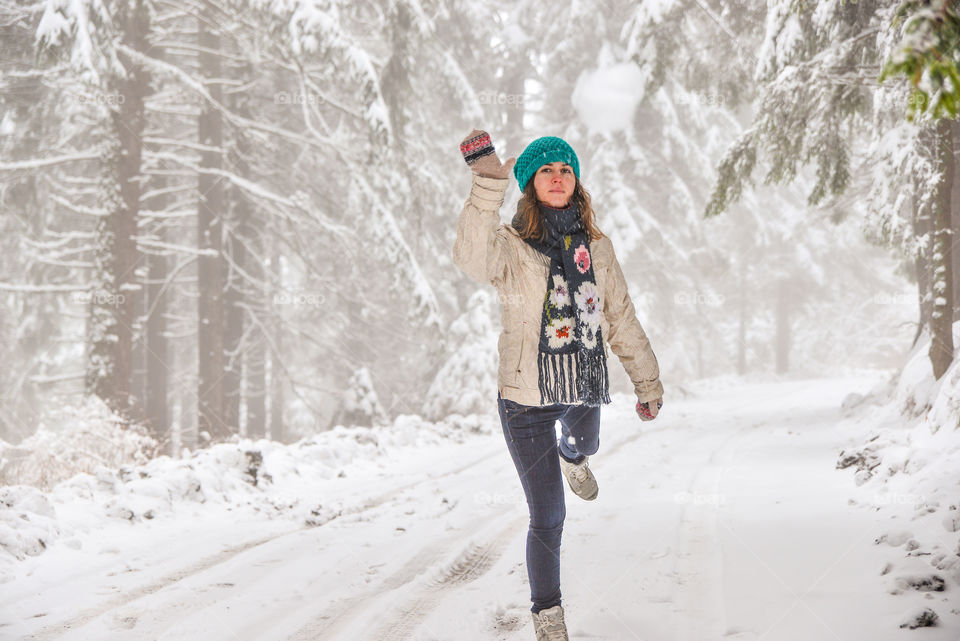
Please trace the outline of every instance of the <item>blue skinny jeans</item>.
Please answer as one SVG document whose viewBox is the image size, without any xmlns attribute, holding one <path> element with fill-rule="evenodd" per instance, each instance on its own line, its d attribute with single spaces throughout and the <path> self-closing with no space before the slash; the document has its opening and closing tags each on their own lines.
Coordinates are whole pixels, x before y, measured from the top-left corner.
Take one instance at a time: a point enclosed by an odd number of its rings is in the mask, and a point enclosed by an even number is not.
<svg viewBox="0 0 960 641">
<path fill-rule="evenodd" d="M 559 552 L 563 525 L 566 513 L 562 475 L 558 455 L 576 462 L 597 452 L 599 445 L 600 408 L 574 404 L 556 404 L 541 406 L 527 406 L 505 398 L 498 393 L 498 409 L 507 446 L 518 473 L 529 510 L 530 519 L 526 545 L 526 563 L 531 593 L 533 613 L 561 604 Z M 561 425 L 561 437 L 558 444 L 554 425 L 559 418 Z"/>
</svg>

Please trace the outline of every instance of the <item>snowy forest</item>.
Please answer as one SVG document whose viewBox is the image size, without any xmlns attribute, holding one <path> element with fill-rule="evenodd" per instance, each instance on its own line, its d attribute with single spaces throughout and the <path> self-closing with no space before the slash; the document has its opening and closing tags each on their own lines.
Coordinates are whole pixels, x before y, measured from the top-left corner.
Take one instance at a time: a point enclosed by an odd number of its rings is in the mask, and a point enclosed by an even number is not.
<svg viewBox="0 0 960 641">
<path fill-rule="evenodd" d="M 960 635 L 960 373 L 955 359 L 960 313 L 960 130 L 960 6 L 953 0 L 569 0 L 564 2 L 427 0 L 0 0 L 0 298 L 0 581 L 0 639 L 531 639 L 523 562 L 526 504 L 503 441 L 496 405 L 500 300 L 453 265 L 457 218 L 472 185 L 458 145 L 473 128 L 488 131 L 502 159 L 517 156 L 535 137 L 560 136 L 575 148 L 600 227 L 616 248 L 637 314 L 656 353 L 665 392 L 657 422 L 640 425 L 633 411 L 633 384 L 614 358 L 610 363 L 610 406 L 596 463 L 608 505 L 569 506 L 568 541 L 609 536 L 609 542 L 563 549 L 572 631 L 592 638 L 894 639 L 923 626 L 933 640 Z M 521 192 L 511 177 L 501 220 L 509 221 Z M 639 578 L 623 579 L 619 565 L 637 567 Z M 761 514 L 778 525 L 751 530 Z"/>
</svg>

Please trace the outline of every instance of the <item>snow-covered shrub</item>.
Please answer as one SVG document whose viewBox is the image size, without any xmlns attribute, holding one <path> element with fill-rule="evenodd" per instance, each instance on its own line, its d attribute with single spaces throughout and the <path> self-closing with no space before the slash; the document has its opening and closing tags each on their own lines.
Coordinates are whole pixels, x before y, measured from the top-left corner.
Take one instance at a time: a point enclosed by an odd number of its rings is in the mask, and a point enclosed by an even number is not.
<svg viewBox="0 0 960 641">
<path fill-rule="evenodd" d="M 0 485 L 28 485 L 48 490 L 58 483 L 79 473 L 91 473 L 99 466 L 114 468 L 127 464 L 142 464 L 153 456 L 157 447 L 157 442 L 138 426 L 124 427 L 120 419 L 97 396 L 84 396 L 78 404 L 52 408 L 41 416 L 37 431 L 18 445 L 0 443 Z"/>
</svg>

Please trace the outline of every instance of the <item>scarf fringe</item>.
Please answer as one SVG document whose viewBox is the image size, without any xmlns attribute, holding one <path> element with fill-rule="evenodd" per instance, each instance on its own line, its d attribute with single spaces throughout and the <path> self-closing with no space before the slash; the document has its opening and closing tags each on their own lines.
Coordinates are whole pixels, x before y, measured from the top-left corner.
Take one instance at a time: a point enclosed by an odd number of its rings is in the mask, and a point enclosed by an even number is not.
<svg viewBox="0 0 960 641">
<path fill-rule="evenodd" d="M 540 351 L 538 355 L 538 375 L 541 404 L 573 404 L 579 401 L 588 406 L 598 406 L 605 403 L 612 403 L 608 391 L 609 384 L 605 353 L 601 351 L 592 353 L 585 357 L 581 352 L 555 354 Z"/>
<path fill-rule="evenodd" d="M 608 391 L 609 382 L 605 354 L 602 348 L 592 351 L 585 358 L 582 352 L 577 354 L 577 376 L 578 394 L 583 404 L 589 406 L 599 406 L 606 403 L 611 403 Z"/>
</svg>

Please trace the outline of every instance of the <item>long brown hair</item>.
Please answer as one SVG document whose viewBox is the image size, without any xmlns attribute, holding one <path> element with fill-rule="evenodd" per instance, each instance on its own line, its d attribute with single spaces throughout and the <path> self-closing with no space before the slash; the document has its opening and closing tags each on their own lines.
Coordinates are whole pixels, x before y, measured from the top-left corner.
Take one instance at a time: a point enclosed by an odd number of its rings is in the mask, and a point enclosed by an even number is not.
<svg viewBox="0 0 960 641">
<path fill-rule="evenodd" d="M 518 202 L 517 213 L 518 230 L 523 239 L 534 238 L 545 241 L 546 235 L 534 185 L 534 181 L 531 177 Z M 578 178 L 570 201 L 577 204 L 582 222 L 591 242 L 606 236 L 597 227 L 589 193 Z"/>
</svg>

